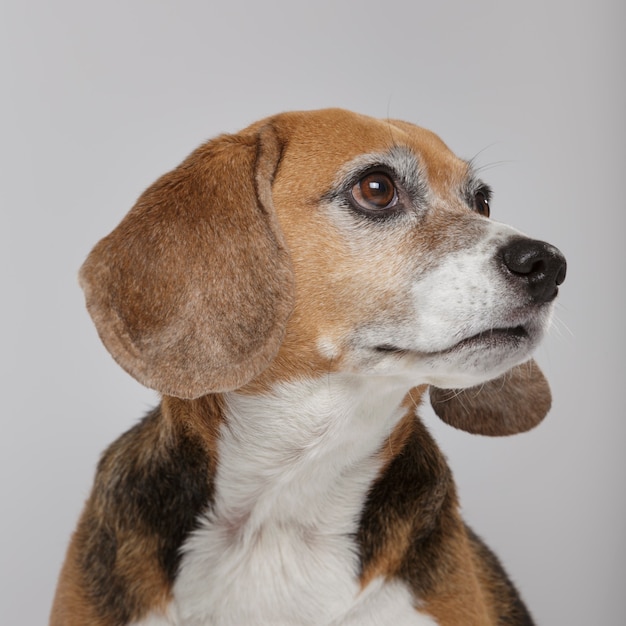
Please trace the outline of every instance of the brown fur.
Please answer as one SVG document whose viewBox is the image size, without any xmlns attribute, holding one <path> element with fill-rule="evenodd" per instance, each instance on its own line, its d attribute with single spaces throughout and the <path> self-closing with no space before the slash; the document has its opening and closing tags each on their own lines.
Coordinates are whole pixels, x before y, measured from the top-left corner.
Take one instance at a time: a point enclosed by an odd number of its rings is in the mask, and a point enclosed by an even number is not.
<svg viewBox="0 0 626 626">
<path fill-rule="evenodd" d="M 404 579 L 421 600 L 420 608 L 437 619 L 440 626 L 483 626 L 491 624 L 510 624 L 532 626 L 532 622 L 516 591 L 496 558 L 473 532 L 465 526 L 459 514 L 456 492 L 450 471 L 437 445 L 421 423 L 414 420 L 402 420 L 389 440 L 405 441 L 373 487 L 362 518 L 358 537 L 362 563 L 361 582 L 363 587 L 379 576 Z M 407 436 L 407 423 L 411 430 Z"/>
<path fill-rule="evenodd" d="M 472 388 L 460 390 L 445 390 L 434 387 L 430 387 L 430 400 L 435 411 L 442 420 L 455 427 L 472 433 L 493 436 L 500 436 L 520 433 L 532 429 L 545 417 L 551 406 L 551 394 L 547 381 L 533 359 L 510 370 L 501 377 Z"/>
<path fill-rule="evenodd" d="M 80 271 L 88 308 L 104 343 L 120 365 L 141 382 L 169 395 L 190 398 L 241 386 L 265 368 L 278 350 L 292 306 L 292 276 L 288 257 L 274 215 L 269 188 L 280 151 L 270 130 L 260 133 L 221 137 L 196 150 L 177 169 L 162 177 L 144 193 L 119 226 L 96 246 Z M 230 323 L 236 314 L 238 324 Z"/>
<path fill-rule="evenodd" d="M 59 578 L 50 617 L 50 626 L 79 626 L 83 625 L 98 626 L 108 626 L 107 620 L 102 618 L 98 615 L 92 599 L 87 596 L 81 583 L 84 577 L 83 573 L 79 564 L 84 543 L 78 536 L 79 531 L 77 530 L 70 543 Z"/>
<path fill-rule="evenodd" d="M 52 626 L 117 626 L 164 607 L 177 572 L 180 545 L 195 526 L 198 516 L 211 502 L 216 461 L 216 436 L 221 414 L 219 395 L 192 401 L 165 398 L 162 405 L 110 446 L 101 459 L 93 489 L 70 545 L 60 580 L 50 622 Z"/>
</svg>

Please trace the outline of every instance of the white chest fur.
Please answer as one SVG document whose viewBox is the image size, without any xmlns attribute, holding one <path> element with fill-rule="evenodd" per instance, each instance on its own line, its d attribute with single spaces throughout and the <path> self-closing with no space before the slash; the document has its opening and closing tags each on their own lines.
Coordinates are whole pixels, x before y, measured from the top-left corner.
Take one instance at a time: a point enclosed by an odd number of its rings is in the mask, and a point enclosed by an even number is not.
<svg viewBox="0 0 626 626">
<path fill-rule="evenodd" d="M 402 416 L 401 401 L 408 389 L 398 381 L 334 374 L 319 380 L 283 384 L 270 395 L 250 397 L 232 393 L 227 396 L 226 420 L 220 439 L 214 506 L 206 514 L 198 531 L 187 541 L 174 593 L 170 623 L 188 626 L 267 624 L 272 626 L 362 624 L 434 624 L 413 609 L 413 598 L 401 584 L 390 585 L 377 581 L 361 592 L 358 577 L 358 559 L 353 539 L 368 489 L 381 467 L 377 453 L 386 436 Z"/>
</svg>

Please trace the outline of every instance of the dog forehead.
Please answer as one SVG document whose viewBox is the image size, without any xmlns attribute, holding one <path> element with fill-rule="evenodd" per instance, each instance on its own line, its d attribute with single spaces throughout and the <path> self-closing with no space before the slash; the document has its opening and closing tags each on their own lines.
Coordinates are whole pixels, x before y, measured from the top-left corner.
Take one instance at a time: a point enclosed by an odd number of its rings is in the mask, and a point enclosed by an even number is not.
<svg viewBox="0 0 626 626">
<path fill-rule="evenodd" d="M 287 178 L 295 185 L 304 180 L 310 188 L 326 191 L 331 187 L 339 172 L 349 163 L 363 155 L 385 153 L 399 146 L 412 152 L 428 176 L 428 184 L 436 191 L 444 191 L 452 182 L 456 183 L 467 175 L 468 164 L 456 156 L 436 134 L 429 130 L 404 121 L 375 118 L 341 109 L 324 109 L 326 110 L 287 113 L 277 116 L 273 123 L 283 141 L 284 148 L 278 175 Z"/>
</svg>

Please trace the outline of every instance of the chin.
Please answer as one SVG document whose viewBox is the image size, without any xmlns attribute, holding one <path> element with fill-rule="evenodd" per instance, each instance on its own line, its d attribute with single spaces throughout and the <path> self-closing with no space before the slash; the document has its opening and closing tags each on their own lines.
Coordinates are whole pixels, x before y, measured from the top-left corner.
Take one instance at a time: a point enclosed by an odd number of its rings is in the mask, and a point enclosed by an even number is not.
<svg viewBox="0 0 626 626">
<path fill-rule="evenodd" d="M 465 388 L 475 386 L 489 381 L 499 377 L 515 366 L 519 365 L 530 359 L 536 344 L 528 342 L 514 351 L 508 350 L 494 350 L 488 351 L 462 350 L 455 359 L 450 355 L 439 363 L 431 363 L 431 374 L 426 382 L 433 385 L 444 388 Z"/>
</svg>

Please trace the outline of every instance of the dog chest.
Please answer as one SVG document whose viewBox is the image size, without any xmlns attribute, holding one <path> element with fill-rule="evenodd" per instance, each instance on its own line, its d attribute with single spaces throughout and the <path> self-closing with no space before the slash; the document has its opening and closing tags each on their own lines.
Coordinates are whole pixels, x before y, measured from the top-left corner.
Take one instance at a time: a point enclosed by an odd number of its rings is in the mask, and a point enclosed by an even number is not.
<svg viewBox="0 0 626 626">
<path fill-rule="evenodd" d="M 286 525 L 260 528 L 251 533 L 239 533 L 237 529 L 219 524 L 212 524 L 199 531 L 188 543 L 174 591 L 174 603 L 182 624 L 196 625 L 223 624 L 331 624 L 347 613 L 359 592 L 355 552 L 350 540 L 344 536 L 325 535 L 309 528 Z"/>
<path fill-rule="evenodd" d="M 373 616 L 394 597 L 394 604 L 405 609 L 410 620 L 399 623 L 418 624 L 409 591 L 400 587 L 394 593 L 376 581 L 362 591 L 359 579 L 360 566 L 355 538 L 369 489 L 381 468 L 378 450 L 383 436 L 395 425 L 404 412 L 398 407 L 401 394 L 393 389 L 383 389 L 373 397 L 365 393 L 360 383 L 343 379 L 339 385 L 306 381 L 281 386 L 274 394 L 263 397 L 230 396 L 227 403 L 225 424 L 220 437 L 214 503 L 203 519 L 199 529 L 187 540 L 174 590 L 174 603 L 182 624 L 202 626 L 212 624 L 368 624 L 363 614 L 356 623 L 349 620 L 365 605 Z M 398 409 L 382 411 L 381 402 Z"/>
</svg>

